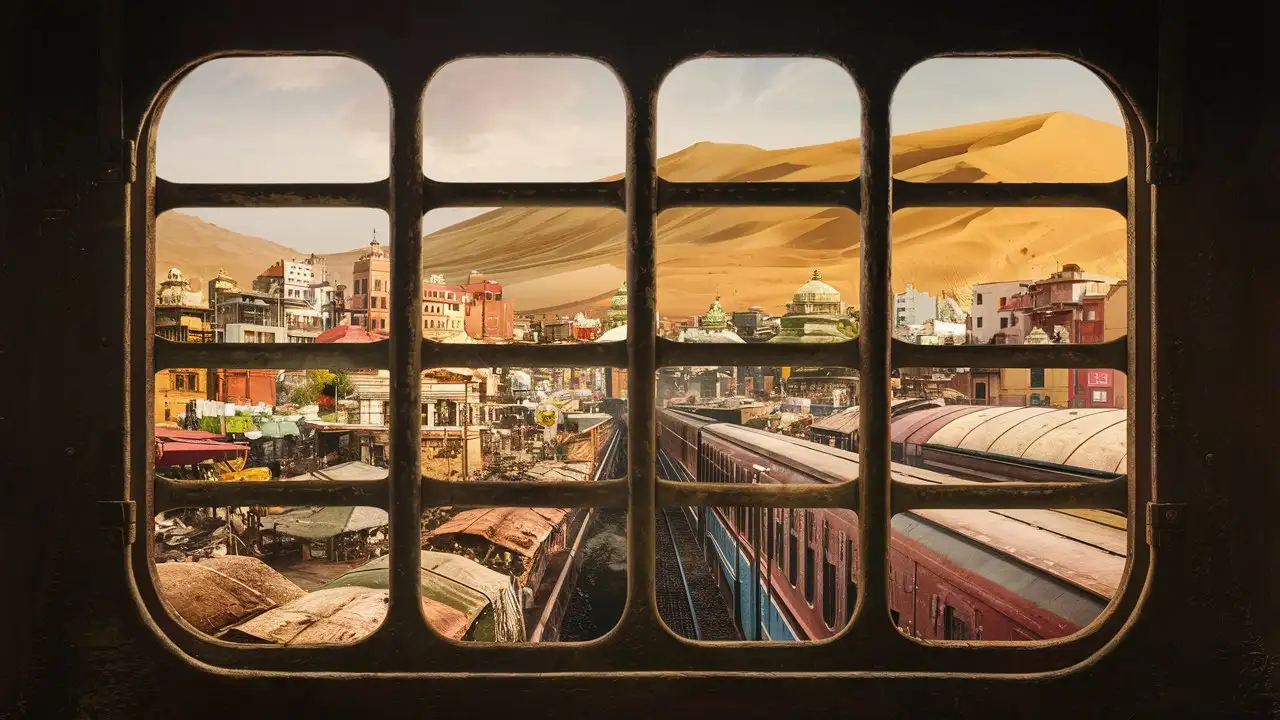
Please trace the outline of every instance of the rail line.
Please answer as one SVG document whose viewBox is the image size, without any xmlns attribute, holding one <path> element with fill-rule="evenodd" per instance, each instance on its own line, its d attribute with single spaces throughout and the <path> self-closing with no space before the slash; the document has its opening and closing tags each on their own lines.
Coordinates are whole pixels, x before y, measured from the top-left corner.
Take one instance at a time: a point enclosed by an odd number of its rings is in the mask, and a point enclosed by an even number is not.
<svg viewBox="0 0 1280 720">
<path fill-rule="evenodd" d="M 702 634 L 694 601 L 681 558 L 669 509 L 662 508 L 660 529 L 666 530 L 658 534 L 665 536 L 666 542 L 661 544 L 657 562 L 657 579 L 656 596 L 658 609 L 662 619 L 674 632 L 688 639 L 701 640 Z"/>
</svg>

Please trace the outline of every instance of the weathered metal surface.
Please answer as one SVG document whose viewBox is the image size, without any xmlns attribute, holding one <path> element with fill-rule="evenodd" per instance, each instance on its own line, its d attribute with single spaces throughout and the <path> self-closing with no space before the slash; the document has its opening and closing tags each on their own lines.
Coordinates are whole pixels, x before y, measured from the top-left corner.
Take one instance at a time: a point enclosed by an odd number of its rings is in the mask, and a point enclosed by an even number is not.
<svg viewBox="0 0 1280 720">
<path fill-rule="evenodd" d="M 270 348 L 266 343 L 180 343 L 154 336 L 154 369 L 187 368 L 287 369 L 292 370 L 322 368 L 387 368 L 389 361 L 389 341 L 369 343 L 294 344 L 281 348 Z"/>
<path fill-rule="evenodd" d="M 858 181 L 832 182 L 742 182 L 736 183 L 714 182 L 672 182 L 659 179 L 659 210 L 678 207 L 779 206 L 842 207 L 858 212 L 860 199 Z"/>
<path fill-rule="evenodd" d="M 363 183 L 301 183 L 279 184 L 178 183 L 157 178 L 155 188 L 157 215 L 178 208 L 247 207 L 268 208 L 318 208 L 351 207 L 386 208 L 389 188 L 386 181 Z"/>
<path fill-rule="evenodd" d="M 432 506 L 475 507 L 509 506 L 530 507 L 586 507 L 625 508 L 627 504 L 627 480 L 604 480 L 592 482 L 570 481 L 530 481 L 526 482 L 486 481 L 462 482 L 423 478 L 422 496 L 424 505 Z"/>
<path fill-rule="evenodd" d="M 657 343 L 658 367 L 705 366 L 799 366 L 856 367 L 858 362 L 858 346 L 856 340 L 832 343 L 791 344 L 783 343 L 711 344 L 682 343 L 659 337 Z"/>
<path fill-rule="evenodd" d="M 859 607 L 846 637 L 855 637 L 862 642 L 889 642 L 888 637 L 901 637 L 891 623 L 888 604 L 889 543 L 891 530 L 890 463 L 891 450 L 889 434 L 892 393 L 890 384 L 892 344 L 893 287 L 891 280 L 892 163 L 890 117 L 890 104 L 894 83 L 883 76 L 863 81 L 861 140 L 861 245 L 859 365 L 859 433 L 860 499 L 858 565 Z"/>
<path fill-rule="evenodd" d="M 920 183 L 895 179 L 893 183 L 893 201 L 895 209 L 911 207 L 1093 207 L 1110 209 L 1123 215 L 1128 211 L 1128 180 L 1123 178 L 1109 183 Z"/>
<path fill-rule="evenodd" d="M 793 508 L 843 507 L 857 510 L 857 480 L 838 485 L 820 484 L 809 485 L 739 484 L 712 484 L 658 480 L 657 502 L 660 507 L 770 507 Z"/>
<path fill-rule="evenodd" d="M 626 367 L 626 346 L 624 342 L 608 343 L 583 343 L 556 345 L 510 344 L 455 344 L 424 341 L 422 347 L 423 368 L 438 367 L 620 367 Z"/>
<path fill-rule="evenodd" d="M 311 481 L 223 482 L 176 480 L 155 476 L 152 515 L 179 508 L 306 505 L 329 506 L 368 506 L 386 509 L 388 502 L 387 481 L 367 481 L 345 482 Z"/>
<path fill-rule="evenodd" d="M 1108 368 L 1123 371 L 1128 371 L 1128 351 L 1126 337 L 1098 344 L 998 345 L 973 345 L 933 346 L 908 343 L 896 339 L 891 342 L 894 368 L 911 367 L 1070 368 Z"/>
<path fill-rule="evenodd" d="M 465 183 L 443 182 L 425 178 L 424 182 L 425 202 L 428 207 L 528 207 L 532 206 L 577 207 L 611 207 L 621 210 L 625 208 L 623 180 L 583 183 L 544 183 L 534 182 L 492 183 Z"/>
<path fill-rule="evenodd" d="M 1056 508 L 1128 510 L 1128 482 L 1126 477 L 1110 480 L 1075 482 L 1029 483 L 1016 482 L 980 483 L 969 485 L 937 485 L 895 481 L 892 490 L 894 512 L 928 508 L 986 508 L 1031 509 Z"/>
<path fill-rule="evenodd" d="M 529 559 L 533 558 L 542 542 L 546 540 L 571 511 L 567 508 L 491 507 L 466 510 L 456 515 L 443 524 L 427 533 L 423 539 L 441 538 L 454 535 L 467 535 L 481 538 Z"/>
</svg>

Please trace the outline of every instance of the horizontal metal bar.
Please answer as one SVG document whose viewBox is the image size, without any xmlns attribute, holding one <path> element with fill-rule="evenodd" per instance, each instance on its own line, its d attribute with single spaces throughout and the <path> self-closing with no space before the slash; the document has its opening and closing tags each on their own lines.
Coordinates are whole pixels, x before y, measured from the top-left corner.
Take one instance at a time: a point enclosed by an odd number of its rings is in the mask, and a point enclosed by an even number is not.
<svg viewBox="0 0 1280 720">
<path fill-rule="evenodd" d="M 1122 179 L 1106 183 L 923 183 L 898 180 L 893 181 L 892 201 L 895 210 L 911 207 L 1091 207 L 1110 209 L 1122 214 L 1126 214 L 1128 201 L 1127 179 Z"/>
<path fill-rule="evenodd" d="M 388 483 L 384 480 L 338 482 L 312 481 L 224 482 L 174 480 L 157 475 L 154 479 L 154 512 L 158 513 L 179 508 L 261 506 L 368 506 L 386 509 L 388 501 Z"/>
<path fill-rule="evenodd" d="M 606 207 L 624 209 L 623 180 L 576 183 L 511 182 L 465 183 L 443 182 L 426 178 L 424 185 L 425 204 L 428 209 L 438 207 L 515 207 L 519 206 L 566 207 Z"/>
<path fill-rule="evenodd" d="M 1127 335 L 1108 342 L 1095 344 L 997 345 L 921 345 L 893 340 L 891 351 L 894 368 L 913 367 L 1066 368 L 1107 368 L 1123 371 L 1128 369 Z"/>
<path fill-rule="evenodd" d="M 388 184 L 385 180 L 365 183 L 176 183 L 156 178 L 156 215 L 176 208 L 193 207 L 303 208 L 358 207 L 386 209 L 389 202 Z"/>
<path fill-rule="evenodd" d="M 364 343 L 181 343 L 154 337 L 154 369 L 187 368 L 286 369 L 308 369 L 387 368 L 389 363 L 388 341 Z"/>
<path fill-rule="evenodd" d="M 859 364 L 857 340 L 831 343 L 778 343 L 717 344 L 683 343 L 660 337 L 657 342 L 657 363 L 659 367 L 702 366 L 785 366 L 802 365 L 857 368 Z"/>
<path fill-rule="evenodd" d="M 507 344 L 457 344 L 422 341 L 422 364 L 424 368 L 435 367 L 627 367 L 626 342 L 594 343 L 536 344 L 513 343 Z"/>
<path fill-rule="evenodd" d="M 860 202 L 858 180 L 831 182 L 670 182 L 659 179 L 659 211 L 676 207 L 770 206 L 844 207 L 857 212 Z"/>
<path fill-rule="evenodd" d="M 1123 476 L 1109 480 L 1041 483 L 1005 482 L 944 485 L 892 481 L 891 500 L 894 514 L 916 509 L 1102 509 L 1124 511 L 1128 508 L 1128 478 Z"/>
<path fill-rule="evenodd" d="M 627 480 L 579 481 L 448 481 L 423 477 L 422 482 L 423 506 L 482 507 L 566 507 L 571 508 L 588 507 L 625 509 L 627 505 Z"/>
<path fill-rule="evenodd" d="M 836 484 L 791 485 L 678 482 L 658 479 L 657 503 L 661 507 L 765 507 L 806 508 L 839 507 L 857 510 L 857 480 Z"/>
</svg>

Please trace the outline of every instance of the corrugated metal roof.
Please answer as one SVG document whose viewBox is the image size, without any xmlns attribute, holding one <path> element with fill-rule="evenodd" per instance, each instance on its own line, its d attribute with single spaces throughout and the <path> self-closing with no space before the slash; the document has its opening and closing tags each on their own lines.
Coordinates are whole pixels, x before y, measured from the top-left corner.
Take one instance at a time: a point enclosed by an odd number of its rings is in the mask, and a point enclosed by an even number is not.
<svg viewBox="0 0 1280 720">
<path fill-rule="evenodd" d="M 359 506 L 336 506 L 332 507 L 291 507 L 281 514 L 261 517 L 262 527 L 295 537 L 313 540 L 326 539 L 344 533 L 375 528 L 389 523 L 388 513 L 380 508 Z"/>
<path fill-rule="evenodd" d="M 1079 409 L 1017 408 L 970 406 L 969 412 L 934 413 L 934 420 L 921 422 L 921 418 L 909 416 L 903 420 L 912 423 L 910 429 L 894 426 L 893 439 L 897 443 L 904 434 L 912 444 L 931 444 L 1109 472 L 1124 472 L 1127 458 L 1127 412 L 1122 409 L 1084 408 Z"/>
<path fill-rule="evenodd" d="M 389 591 L 360 587 L 337 587 L 315 591 L 281 606 L 267 611 L 227 631 L 223 639 L 234 642 L 253 642 L 292 646 L 354 643 L 370 635 L 382 622 L 387 612 Z M 424 614 L 435 630 L 446 637 L 457 640 L 464 636 L 470 624 L 462 612 L 424 596 L 422 602 Z"/>
<path fill-rule="evenodd" d="M 452 534 L 462 534 L 480 537 L 527 558 L 532 558 L 537 549 L 569 512 L 569 508 L 482 508 L 462 512 L 427 534 L 426 538 L 434 538 Z"/>
</svg>

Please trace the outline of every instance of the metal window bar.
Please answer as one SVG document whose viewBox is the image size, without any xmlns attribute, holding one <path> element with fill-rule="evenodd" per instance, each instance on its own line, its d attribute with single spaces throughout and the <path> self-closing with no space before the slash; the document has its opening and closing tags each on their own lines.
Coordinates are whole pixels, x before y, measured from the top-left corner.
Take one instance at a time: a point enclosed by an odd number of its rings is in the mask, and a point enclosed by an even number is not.
<svg viewBox="0 0 1280 720">
<path fill-rule="evenodd" d="M 260 670 L 470 672 L 663 670 L 634 653 L 610 652 L 617 644 L 639 639 L 652 648 L 686 643 L 662 627 L 653 600 L 655 514 L 657 506 L 842 507 L 860 512 L 858 584 L 863 590 L 853 622 L 843 634 L 825 642 L 780 647 L 771 643 L 718 643 L 680 649 L 688 668 L 731 671 L 781 667 L 801 660 L 809 672 L 876 668 L 893 671 L 1035 672 L 1064 668 L 1099 650 L 1109 635 L 1102 632 L 1026 647 L 940 645 L 909 640 L 894 630 L 887 603 L 889 521 L 894 513 L 921 508 L 1094 508 L 1130 511 L 1129 576 L 1145 571 L 1146 546 L 1134 541 L 1144 490 L 1124 477 L 1100 483 L 1008 483 L 972 486 L 919 486 L 892 482 L 889 473 L 889 373 L 893 367 L 938 366 L 1105 368 L 1128 371 L 1133 358 L 1150 358 L 1145 347 L 1130 347 L 1127 339 L 1087 346 L 918 346 L 891 340 L 890 222 L 893 211 L 907 207 L 950 206 L 1096 207 L 1123 213 L 1130 219 L 1130 276 L 1135 298 L 1148 288 L 1149 200 L 1135 190 L 1146 146 L 1134 142 L 1129 178 L 1107 183 L 921 184 L 891 178 L 889 95 L 904 67 L 862 73 L 861 177 L 845 182 L 679 183 L 658 178 L 655 127 L 656 81 L 670 68 L 619 68 L 628 103 L 627 169 L 623 181 L 584 183 L 449 183 L 422 176 L 421 82 L 392 82 L 392 177 L 373 183 L 196 184 L 157 180 L 154 169 L 155 109 L 149 113 L 147 142 L 140 163 L 146 191 L 132 195 L 134 248 L 147 260 L 134 266 L 134 337 L 149 340 L 146 373 L 177 367 L 306 369 L 343 366 L 389 368 L 392 380 L 392 466 L 388 482 L 309 483 L 172 481 L 153 476 L 150 456 L 134 463 L 151 479 L 135 486 L 147 523 L 160 511 L 186 506 L 277 504 L 370 505 L 388 509 L 392 524 L 391 606 L 385 624 L 371 637 L 354 646 L 280 648 L 237 646 L 198 636 L 163 612 L 154 584 L 139 583 L 140 594 L 158 626 L 188 654 L 215 665 Z M 595 483 L 455 482 L 420 477 L 417 429 L 420 370 L 440 366 L 626 367 L 632 377 L 653 377 L 659 367 L 706 365 L 828 365 L 860 368 L 861 477 L 831 486 L 773 486 L 656 481 L 654 472 L 656 401 L 653 383 L 630 383 L 628 478 Z M 178 207 L 370 207 L 389 211 L 393 236 L 391 340 L 359 345 L 180 344 L 153 336 L 151 282 L 156 215 Z M 424 213 L 440 206 L 540 206 L 618 207 L 627 211 L 630 337 L 623 343 L 566 346 L 443 345 L 420 339 L 421 224 Z M 629 603 L 615 633 L 596 642 L 567 646 L 499 646 L 449 643 L 429 629 L 418 610 L 418 519 L 422 505 L 604 506 L 628 509 Z M 859 212 L 864 240 L 861 264 L 861 337 L 831 345 L 698 345 L 677 343 L 635 330 L 655 327 L 655 232 L 658 213 L 674 206 L 839 206 Z M 1140 590 L 1126 580 L 1103 627 L 1116 631 Z M 149 415 L 150 392 L 134 396 L 134 417 Z M 135 544 L 135 562 L 150 567 L 150 542 Z M 1130 330 L 1145 342 L 1150 336 L 1140 322 Z M 1137 127 L 1132 110 L 1125 109 L 1130 127 Z"/>
</svg>

